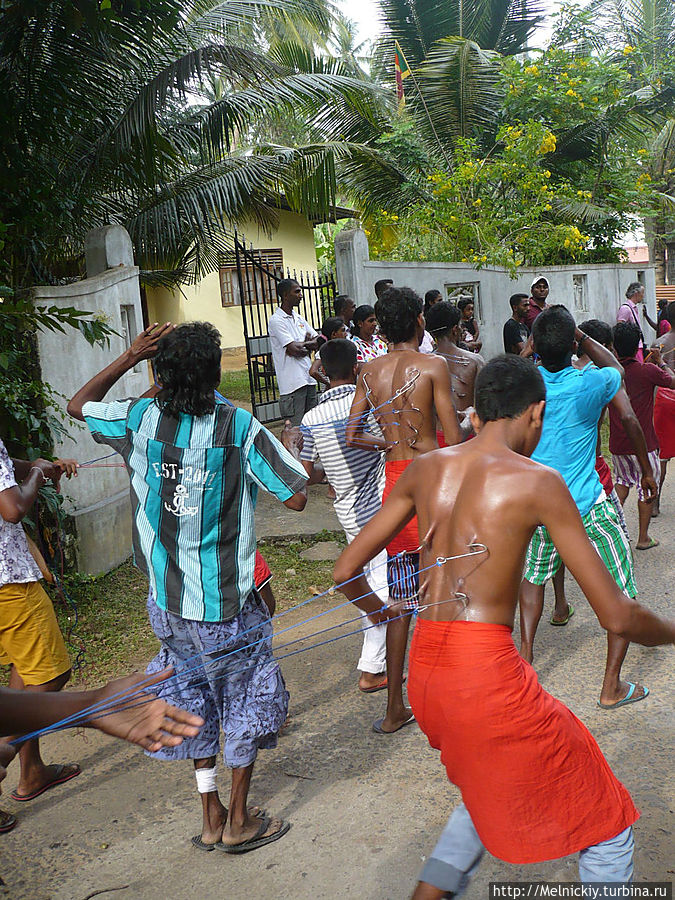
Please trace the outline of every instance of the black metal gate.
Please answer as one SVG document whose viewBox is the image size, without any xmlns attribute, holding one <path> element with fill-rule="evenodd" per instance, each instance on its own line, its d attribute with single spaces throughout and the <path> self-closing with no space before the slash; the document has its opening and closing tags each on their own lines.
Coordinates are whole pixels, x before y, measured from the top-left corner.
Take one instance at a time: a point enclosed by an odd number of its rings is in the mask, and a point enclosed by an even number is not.
<svg viewBox="0 0 675 900">
<path fill-rule="evenodd" d="M 281 419 L 278 400 L 279 394 L 274 369 L 268 332 L 268 320 L 277 308 L 277 285 L 283 278 L 292 278 L 302 286 L 303 298 L 298 312 L 319 332 L 323 320 L 332 314 L 332 303 L 335 293 L 335 283 L 332 275 L 321 281 L 315 272 L 298 272 L 287 268 L 285 275 L 281 266 L 274 268 L 264 263 L 261 251 L 248 247 L 235 236 L 235 254 L 253 414 L 263 423 Z"/>
</svg>

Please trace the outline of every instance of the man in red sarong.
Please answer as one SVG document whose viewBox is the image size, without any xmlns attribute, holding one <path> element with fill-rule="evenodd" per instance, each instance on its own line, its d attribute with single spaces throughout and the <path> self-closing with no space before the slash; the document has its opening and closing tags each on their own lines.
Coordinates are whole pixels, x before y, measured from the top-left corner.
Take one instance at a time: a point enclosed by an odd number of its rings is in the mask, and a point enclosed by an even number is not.
<svg viewBox="0 0 675 900">
<path fill-rule="evenodd" d="M 390 344 L 389 352 L 365 364 L 360 372 L 347 424 L 346 439 L 348 446 L 381 450 L 381 442 L 368 434 L 366 426 L 372 410 L 389 446 L 385 468 L 384 503 L 399 478 L 414 459 L 438 447 L 435 422 L 438 416 L 447 444 L 454 444 L 461 440 L 447 366 L 442 358 L 418 352 L 425 330 L 422 299 L 409 288 L 390 287 L 382 295 L 374 308 L 382 331 Z M 420 539 L 416 518 L 411 515 L 398 535 L 387 544 L 389 596 L 391 602 L 403 601 L 407 609 L 414 610 L 417 604 Z M 386 716 L 372 725 L 377 733 L 393 733 L 414 720 L 411 710 L 404 705 L 402 695 L 403 669 L 409 622 L 407 615 L 387 625 L 387 652 L 388 698 Z"/>
<path fill-rule="evenodd" d="M 577 508 L 560 474 L 529 459 L 540 437 L 545 405 L 545 387 L 539 371 L 527 360 L 513 356 L 493 359 L 477 376 L 474 424 L 478 436 L 473 441 L 420 456 L 401 477 L 383 507 L 339 558 L 333 575 L 339 584 L 357 576 L 342 589 L 351 600 L 367 591 L 360 568 L 416 514 L 424 541 L 420 567 L 431 566 L 420 586 L 419 616 L 410 650 L 409 695 L 416 718 L 434 748 L 439 749 L 450 780 L 461 790 L 463 802 L 455 811 L 422 873 L 413 900 L 434 900 L 463 891 L 485 848 L 495 857 L 514 864 L 534 863 L 580 852 L 580 880 L 626 883 L 632 879 L 633 825 L 639 815 L 625 787 L 614 776 L 589 730 L 563 705 L 540 687 L 533 667 L 520 657 L 511 637 L 527 546 L 536 527 L 543 523 L 606 631 L 648 646 L 675 641 L 675 622 L 655 615 L 621 592 L 587 537 Z"/>
</svg>

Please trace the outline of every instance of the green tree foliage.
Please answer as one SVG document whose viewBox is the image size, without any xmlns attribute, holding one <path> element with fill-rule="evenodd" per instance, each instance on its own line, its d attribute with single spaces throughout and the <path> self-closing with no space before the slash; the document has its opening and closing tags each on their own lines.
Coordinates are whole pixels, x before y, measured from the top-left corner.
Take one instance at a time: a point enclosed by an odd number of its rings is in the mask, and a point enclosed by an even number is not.
<svg viewBox="0 0 675 900">
<path fill-rule="evenodd" d="M 426 260 L 451 260 L 471 263 L 477 268 L 487 265 L 501 265 L 515 273 L 517 266 L 571 263 L 587 255 L 590 238 L 575 225 L 556 218 L 553 207 L 572 201 L 575 193 L 572 186 L 561 181 L 554 187 L 548 161 L 557 149 L 554 134 L 541 124 L 531 122 L 524 126 L 503 126 L 498 133 L 498 144 L 485 155 L 474 139 L 457 140 L 450 171 L 439 170 L 426 175 L 426 200 L 399 214 L 382 210 L 367 222 L 372 257 Z"/>
<path fill-rule="evenodd" d="M 311 215 L 328 214 L 335 198 L 336 180 L 343 166 L 346 178 L 361 156 L 374 165 L 370 151 L 360 143 L 380 128 L 376 86 L 354 75 L 343 61 L 316 52 L 311 37 L 328 34 L 331 19 L 322 0 L 240 0 L 236 3 L 201 0 L 114 0 L 103 6 L 92 0 L 18 0 L 0 6 L 0 89 L 4 100 L 0 118 L 0 218 L 11 226 L 5 241 L 10 283 L 14 288 L 79 275 L 84 237 L 91 228 L 110 223 L 122 223 L 130 232 L 139 266 L 163 280 L 195 280 L 217 267 L 233 224 L 244 219 L 272 228 L 282 202 Z M 281 145 L 271 140 L 250 141 L 259 123 L 286 115 L 304 118 L 314 138 L 307 145 Z M 218 80 L 219 94 L 202 103 L 201 91 Z"/>
</svg>

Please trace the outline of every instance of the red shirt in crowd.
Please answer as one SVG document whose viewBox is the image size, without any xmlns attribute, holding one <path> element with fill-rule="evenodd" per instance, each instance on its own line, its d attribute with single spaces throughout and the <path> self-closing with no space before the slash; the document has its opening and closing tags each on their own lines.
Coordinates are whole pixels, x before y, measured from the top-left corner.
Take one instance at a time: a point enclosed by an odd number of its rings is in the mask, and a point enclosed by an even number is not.
<svg viewBox="0 0 675 900">
<path fill-rule="evenodd" d="M 531 333 L 533 323 L 537 317 L 547 306 L 546 302 L 541 308 L 531 296 L 529 299 L 529 306 L 524 321 Z"/>
<path fill-rule="evenodd" d="M 631 404 L 643 430 L 648 453 L 658 448 L 658 441 L 653 422 L 654 395 L 655 387 L 660 386 L 669 387 L 671 383 L 671 375 L 652 363 L 643 363 L 634 358 L 620 360 L 624 370 L 624 382 Z M 611 404 L 609 408 L 610 422 L 610 452 L 615 455 L 634 455 L 634 449 L 621 424 L 620 419 Z"/>
</svg>

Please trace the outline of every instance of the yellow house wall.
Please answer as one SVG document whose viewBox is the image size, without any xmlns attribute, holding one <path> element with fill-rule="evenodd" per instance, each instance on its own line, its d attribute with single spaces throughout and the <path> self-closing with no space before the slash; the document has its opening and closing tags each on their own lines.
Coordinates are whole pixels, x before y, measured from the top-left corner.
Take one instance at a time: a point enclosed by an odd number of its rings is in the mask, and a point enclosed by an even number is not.
<svg viewBox="0 0 675 900">
<path fill-rule="evenodd" d="M 176 288 L 173 292 L 163 288 L 151 288 L 146 291 L 149 321 L 171 321 L 178 323 L 189 321 L 209 321 L 221 332 L 223 348 L 240 347 L 244 345 L 241 306 L 222 307 L 219 276 L 218 272 L 212 272 L 195 285 L 183 286 L 182 293 Z M 317 265 L 312 227 L 305 217 L 282 209 L 279 213 L 279 227 L 270 236 L 253 225 L 240 228 L 240 235 L 257 249 L 281 248 L 283 252 L 284 268 L 300 271 L 315 271 Z"/>
</svg>

